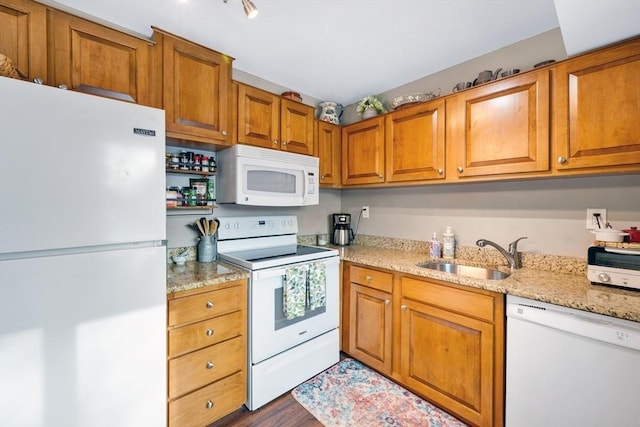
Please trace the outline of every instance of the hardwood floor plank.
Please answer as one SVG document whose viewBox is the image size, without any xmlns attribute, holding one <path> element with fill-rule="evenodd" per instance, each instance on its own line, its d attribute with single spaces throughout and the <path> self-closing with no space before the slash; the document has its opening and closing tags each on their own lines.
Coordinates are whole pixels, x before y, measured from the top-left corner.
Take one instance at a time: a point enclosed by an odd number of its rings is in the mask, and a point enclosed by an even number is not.
<svg viewBox="0 0 640 427">
<path fill-rule="evenodd" d="M 245 407 L 213 423 L 208 427 L 307 427 L 322 427 L 322 424 L 292 397 L 289 391 L 273 401 L 258 409 L 252 412 Z"/>
</svg>

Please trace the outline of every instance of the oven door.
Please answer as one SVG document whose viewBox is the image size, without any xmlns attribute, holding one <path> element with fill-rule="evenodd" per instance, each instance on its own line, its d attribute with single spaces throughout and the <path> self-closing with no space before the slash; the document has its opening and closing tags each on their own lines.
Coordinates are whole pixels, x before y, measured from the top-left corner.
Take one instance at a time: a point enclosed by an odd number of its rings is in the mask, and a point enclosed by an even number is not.
<svg viewBox="0 0 640 427">
<path fill-rule="evenodd" d="M 292 265 L 256 271 L 251 273 L 249 308 L 250 324 L 249 338 L 250 342 L 250 357 L 252 365 L 258 363 L 268 358 L 338 327 L 339 319 L 339 257 L 331 257 L 313 261 L 324 263 L 326 270 L 326 306 L 311 310 L 307 307 L 304 315 L 290 320 L 286 319 L 283 308 L 283 287 L 287 267 Z M 298 266 L 309 263 L 292 264 Z"/>
</svg>

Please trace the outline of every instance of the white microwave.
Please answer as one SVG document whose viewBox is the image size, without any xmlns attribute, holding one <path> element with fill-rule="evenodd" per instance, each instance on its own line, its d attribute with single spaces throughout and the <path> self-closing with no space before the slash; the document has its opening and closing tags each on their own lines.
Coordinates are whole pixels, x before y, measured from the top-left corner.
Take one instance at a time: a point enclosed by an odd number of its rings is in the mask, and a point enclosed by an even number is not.
<svg viewBox="0 0 640 427">
<path fill-rule="evenodd" d="M 266 206 L 303 206 L 319 204 L 319 159 L 316 157 L 244 145 L 237 144 L 218 153 L 217 193 L 216 197 L 217 203 L 233 203 L 243 205 Z"/>
</svg>

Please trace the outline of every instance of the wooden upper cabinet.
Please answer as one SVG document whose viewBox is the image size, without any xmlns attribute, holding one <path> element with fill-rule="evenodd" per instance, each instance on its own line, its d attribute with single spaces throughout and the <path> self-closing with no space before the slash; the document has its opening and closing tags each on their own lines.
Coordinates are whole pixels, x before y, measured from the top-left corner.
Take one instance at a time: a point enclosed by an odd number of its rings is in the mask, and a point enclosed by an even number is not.
<svg viewBox="0 0 640 427">
<path fill-rule="evenodd" d="M 280 112 L 280 127 L 281 149 L 286 151 L 301 154 L 314 155 L 314 124 L 315 108 L 286 98 L 282 98 Z"/>
<path fill-rule="evenodd" d="M 341 180 L 340 162 L 341 158 L 341 129 L 338 125 L 318 120 L 317 125 L 316 151 L 315 154 L 319 159 L 320 186 L 325 187 L 339 187 Z"/>
<path fill-rule="evenodd" d="M 386 182 L 414 181 L 444 178 L 445 158 L 445 100 L 436 100 L 396 111 L 386 116 L 385 130 L 386 134 Z"/>
<path fill-rule="evenodd" d="M 280 145 L 279 135 L 280 97 L 266 91 L 242 84 L 233 83 L 238 87 L 237 104 L 237 130 L 237 142 L 245 144 L 267 148 L 279 149 Z"/>
<path fill-rule="evenodd" d="M 385 160 L 384 129 L 384 116 L 378 116 L 342 128 L 342 184 L 347 185 L 381 183 L 385 182 L 384 171 Z"/>
<path fill-rule="evenodd" d="M 160 67 L 162 77 L 153 80 L 158 80 L 155 84 L 160 86 L 162 91 L 161 107 L 165 109 L 167 136 L 174 138 L 200 142 L 229 145 L 230 111 L 231 71 L 233 58 L 227 56 L 152 26 L 154 32 L 154 38 L 158 45 L 157 54 L 162 56 L 160 61 L 156 56 L 156 70 Z"/>
<path fill-rule="evenodd" d="M 48 84 L 47 61 L 47 31 L 46 6 L 30 0 L 0 0 L 0 52 L 9 58 L 20 73 L 29 79 L 40 78 Z"/>
<path fill-rule="evenodd" d="M 594 170 L 599 169 L 603 171 L 613 168 L 617 171 L 640 169 L 640 37 L 636 39 L 608 49 L 588 54 L 561 63 L 554 69 L 554 166 L 558 171 L 577 172 L 581 169 Z"/>
<path fill-rule="evenodd" d="M 550 112 L 550 84 L 549 71 L 545 69 L 535 72 L 531 72 L 464 91 L 447 99 L 447 142 L 449 157 L 447 163 L 448 179 L 527 173 L 541 173 L 549 170 Z"/>
<path fill-rule="evenodd" d="M 49 41 L 51 80 L 52 85 L 66 84 L 69 89 L 144 105 L 151 105 L 149 68 L 152 42 L 86 20 L 54 9 L 50 14 Z"/>
<path fill-rule="evenodd" d="M 278 149 L 308 155 L 314 155 L 314 108 L 279 96 L 261 89 L 239 83 L 234 83 L 237 87 L 237 142 L 267 148 Z"/>
</svg>

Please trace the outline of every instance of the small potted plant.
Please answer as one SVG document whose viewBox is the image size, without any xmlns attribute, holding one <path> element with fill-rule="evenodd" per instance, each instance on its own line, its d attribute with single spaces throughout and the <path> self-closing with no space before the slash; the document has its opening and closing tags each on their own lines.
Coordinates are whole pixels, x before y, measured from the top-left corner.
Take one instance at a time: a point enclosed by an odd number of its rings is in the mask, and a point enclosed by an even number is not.
<svg viewBox="0 0 640 427">
<path fill-rule="evenodd" d="M 366 96 L 363 100 L 358 103 L 357 108 L 357 112 L 362 114 L 363 119 L 369 118 L 386 112 L 383 103 L 374 96 Z"/>
</svg>

